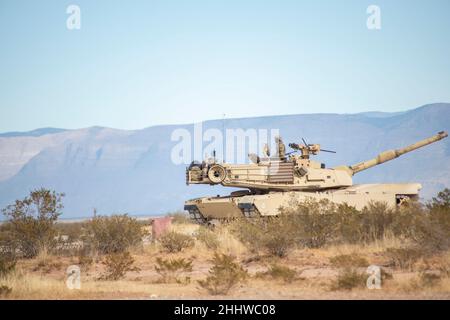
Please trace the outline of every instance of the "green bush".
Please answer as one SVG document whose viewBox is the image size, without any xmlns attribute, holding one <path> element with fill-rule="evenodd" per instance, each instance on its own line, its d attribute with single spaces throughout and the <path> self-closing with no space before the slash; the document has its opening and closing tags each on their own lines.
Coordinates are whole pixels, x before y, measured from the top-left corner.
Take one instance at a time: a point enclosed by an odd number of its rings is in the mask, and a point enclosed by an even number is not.
<svg viewBox="0 0 450 320">
<path fill-rule="evenodd" d="M 106 267 L 105 272 L 100 276 L 100 280 L 111 280 L 115 281 L 124 278 L 127 272 L 132 271 L 136 272 L 141 270 L 139 268 L 134 266 L 135 260 L 127 250 L 123 252 L 115 253 L 108 254 L 103 262 Z"/>
<path fill-rule="evenodd" d="M 211 295 L 225 295 L 235 286 L 246 279 L 248 275 L 247 271 L 242 268 L 239 264 L 235 262 L 233 257 L 228 255 L 223 254 L 215 253 L 212 261 L 214 265 L 210 268 L 208 277 L 204 280 L 198 280 L 200 287 L 207 290 Z"/>
<path fill-rule="evenodd" d="M 183 258 L 175 259 L 163 259 L 159 257 L 156 260 L 155 270 L 160 276 L 160 282 L 165 283 L 175 282 L 178 283 L 190 283 L 190 278 L 186 276 L 183 279 L 182 275 L 192 271 L 192 260 L 188 260 Z"/>
<path fill-rule="evenodd" d="M 57 242 L 55 238 L 57 234 L 55 223 L 60 215 L 63 207 L 61 198 L 65 195 L 42 188 L 31 191 L 29 195 L 22 200 L 16 200 L 14 204 L 8 206 L 2 210 L 4 215 L 7 217 L 9 231 L 7 240 L 14 249 L 17 248 L 22 255 L 28 258 L 36 257 L 41 250 L 51 250 L 56 246 Z"/>
<path fill-rule="evenodd" d="M 159 241 L 163 249 L 170 253 L 180 252 L 184 249 L 189 248 L 194 246 L 194 240 L 192 236 L 187 235 L 173 231 L 171 231 L 166 233 L 159 238 Z"/>
<path fill-rule="evenodd" d="M 85 245 L 89 248 L 103 254 L 107 254 L 124 252 L 133 247 L 141 245 L 146 232 L 142 225 L 134 218 L 130 217 L 126 214 L 121 215 L 101 216 L 92 218 L 89 222 L 85 223 L 83 240 Z"/>
</svg>

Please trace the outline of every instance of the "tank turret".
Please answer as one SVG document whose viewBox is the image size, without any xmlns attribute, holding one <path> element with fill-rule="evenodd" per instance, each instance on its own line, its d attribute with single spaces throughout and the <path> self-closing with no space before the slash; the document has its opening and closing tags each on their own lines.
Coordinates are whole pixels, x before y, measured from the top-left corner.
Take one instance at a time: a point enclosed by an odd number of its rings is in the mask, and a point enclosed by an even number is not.
<svg viewBox="0 0 450 320">
<path fill-rule="evenodd" d="M 448 136 L 447 132 L 440 132 L 436 135 L 417 142 L 404 148 L 382 152 L 377 157 L 354 165 L 328 168 L 323 164 L 309 158 L 313 155 L 317 155 L 320 151 L 329 152 L 333 151 L 321 149 L 320 144 L 307 144 L 303 138 L 303 144 L 292 143 L 288 145 L 295 151 L 285 154 L 281 138 L 277 137 L 278 150 L 277 156 L 273 158 L 267 157 L 263 158 L 253 154 L 248 156 L 253 162 L 249 164 L 236 164 L 218 163 L 213 159 L 199 163 L 193 162 L 186 170 L 186 184 L 220 184 L 224 186 L 246 188 L 258 193 L 263 193 L 272 191 L 315 190 L 348 187 L 352 185 L 352 175 L 382 163 L 395 159 L 401 155 L 440 140 Z"/>
</svg>

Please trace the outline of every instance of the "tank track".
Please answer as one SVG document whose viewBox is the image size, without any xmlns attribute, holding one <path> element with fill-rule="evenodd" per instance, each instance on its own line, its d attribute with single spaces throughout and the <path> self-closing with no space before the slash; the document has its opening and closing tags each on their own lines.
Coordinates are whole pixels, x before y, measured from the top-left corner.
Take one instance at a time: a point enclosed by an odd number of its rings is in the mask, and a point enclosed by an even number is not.
<svg viewBox="0 0 450 320">
<path fill-rule="evenodd" d="M 193 207 L 188 209 L 190 219 L 201 225 L 206 225 L 208 224 L 208 220 L 203 216 L 197 208 Z"/>
<path fill-rule="evenodd" d="M 252 208 L 244 209 L 243 208 L 243 213 L 244 217 L 249 219 L 261 217 L 260 213 L 252 205 Z"/>
</svg>

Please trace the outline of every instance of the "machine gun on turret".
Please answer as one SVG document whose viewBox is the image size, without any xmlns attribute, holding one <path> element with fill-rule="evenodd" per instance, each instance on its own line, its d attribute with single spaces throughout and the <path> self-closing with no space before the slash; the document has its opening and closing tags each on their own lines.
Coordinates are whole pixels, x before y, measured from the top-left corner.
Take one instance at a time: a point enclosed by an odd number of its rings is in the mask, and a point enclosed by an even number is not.
<svg viewBox="0 0 450 320">
<path fill-rule="evenodd" d="M 306 139 L 302 138 L 303 144 L 291 143 L 289 145 L 290 149 L 291 148 L 295 150 L 286 154 L 289 155 L 298 151 L 302 152 L 300 158 L 303 159 L 309 159 L 310 154 L 314 155 L 317 155 L 320 151 L 332 153 L 336 153 L 336 151 L 327 150 L 325 149 L 321 149 L 321 148 L 320 144 L 309 144 L 304 140 Z"/>
</svg>

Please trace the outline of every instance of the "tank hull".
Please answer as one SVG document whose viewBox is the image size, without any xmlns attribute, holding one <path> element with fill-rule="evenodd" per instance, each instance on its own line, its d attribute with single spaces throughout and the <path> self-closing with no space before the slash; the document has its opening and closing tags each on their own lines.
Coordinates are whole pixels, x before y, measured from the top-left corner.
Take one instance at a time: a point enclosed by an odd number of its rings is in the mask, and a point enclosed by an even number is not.
<svg viewBox="0 0 450 320">
<path fill-rule="evenodd" d="M 196 221 L 202 224 L 213 223 L 217 221 L 242 217 L 269 216 L 277 215 L 279 207 L 284 207 L 289 206 L 292 201 L 301 201 L 311 198 L 316 200 L 327 199 L 338 204 L 346 203 L 360 210 L 371 201 L 384 202 L 393 207 L 401 204 L 406 199 L 417 199 L 421 186 L 419 183 L 409 183 L 407 184 L 364 184 L 356 185 L 339 189 L 331 189 L 318 192 L 297 191 L 275 192 L 265 194 L 253 195 L 255 194 L 233 195 L 218 197 L 204 197 L 190 200 L 185 202 L 185 210 L 189 211 L 191 218 Z"/>
</svg>

